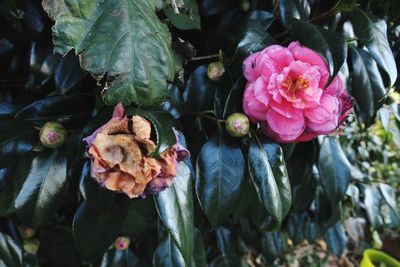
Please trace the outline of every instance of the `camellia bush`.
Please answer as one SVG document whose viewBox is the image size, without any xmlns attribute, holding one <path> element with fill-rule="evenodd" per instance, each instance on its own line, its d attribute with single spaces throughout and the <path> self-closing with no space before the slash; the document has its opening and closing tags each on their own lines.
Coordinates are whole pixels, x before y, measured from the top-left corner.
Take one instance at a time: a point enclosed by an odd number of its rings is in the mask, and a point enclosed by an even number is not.
<svg viewBox="0 0 400 267">
<path fill-rule="evenodd" d="M 400 62 L 400 3 L 396 0 L 362 1 L 304 0 L 118 0 L 2 0 L 0 7 L 0 266 L 323 266 L 358 266 L 364 248 L 376 247 L 398 258 L 400 221 L 398 202 L 400 167 L 400 113 L 396 62 Z"/>
</svg>

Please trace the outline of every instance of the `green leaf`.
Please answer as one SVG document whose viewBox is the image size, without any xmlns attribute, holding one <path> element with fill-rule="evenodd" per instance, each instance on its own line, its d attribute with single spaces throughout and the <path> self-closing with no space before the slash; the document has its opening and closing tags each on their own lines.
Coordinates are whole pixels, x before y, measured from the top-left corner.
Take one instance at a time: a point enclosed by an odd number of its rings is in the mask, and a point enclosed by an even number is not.
<svg viewBox="0 0 400 267">
<path fill-rule="evenodd" d="M 225 70 L 229 73 L 231 77 L 238 77 L 243 74 L 242 66 L 243 60 L 253 53 L 261 50 L 269 45 L 275 44 L 276 42 L 266 31 L 275 19 L 273 13 L 258 10 L 251 13 L 238 23 L 234 29 L 233 33 L 229 36 L 228 40 L 232 39 L 234 41 L 228 44 L 224 51 L 224 64 L 230 67 Z"/>
<path fill-rule="evenodd" d="M 110 245 L 117 237 L 121 229 L 121 227 L 126 217 L 127 209 L 126 205 L 120 205 L 126 202 L 119 203 L 115 203 L 108 213 L 100 213 L 90 206 L 89 206 L 87 202 L 83 202 L 75 214 L 73 221 L 73 230 L 74 240 L 77 248 L 82 257 L 87 260 L 95 260 L 101 257 Z"/>
<path fill-rule="evenodd" d="M 15 206 L 18 216 L 26 225 L 30 225 L 36 228 L 47 222 L 59 208 L 64 198 L 68 188 L 67 173 L 67 156 L 65 151 L 61 149 L 56 150 L 51 150 L 42 152 L 35 157 L 31 164 L 30 171 L 15 201 Z"/>
<path fill-rule="evenodd" d="M 224 132 L 219 129 L 203 146 L 199 154 L 196 165 L 196 191 L 200 204 L 213 228 L 225 219 L 235 208 L 234 204 L 240 196 L 241 189 L 245 176 L 245 171 L 244 167 L 245 163 L 244 158 L 238 143 Z"/>
<path fill-rule="evenodd" d="M 138 108 L 132 108 L 126 107 L 126 114 L 129 115 L 135 114 L 144 117 L 150 121 L 154 126 L 156 132 L 157 138 L 156 147 L 152 155 L 154 157 L 158 157 L 160 153 L 177 143 L 177 138 L 172 128 L 175 127 L 175 122 L 173 117 L 169 113 L 162 111 L 155 110 L 151 111 L 147 110 L 143 110 Z"/>
<path fill-rule="evenodd" d="M 376 229 L 382 226 L 383 224 L 383 219 L 381 215 L 381 208 L 382 196 L 378 188 L 370 186 L 366 186 L 364 190 L 364 199 L 363 203 L 365 211 L 366 211 L 368 220 L 372 226 L 372 227 Z"/>
<path fill-rule="evenodd" d="M 383 197 L 383 198 L 389 207 L 397 216 L 398 217 L 400 217 L 397 207 L 396 200 L 396 190 L 392 187 L 386 184 L 380 183 L 379 186 L 380 191 Z"/>
<path fill-rule="evenodd" d="M 153 267 L 183 267 L 187 266 L 183 257 L 178 247 L 174 241 L 174 240 L 170 234 L 167 234 L 165 238 L 159 243 L 154 253 L 153 258 Z"/>
<path fill-rule="evenodd" d="M 138 235 L 147 228 L 151 220 L 153 220 L 156 216 L 156 211 L 155 204 L 152 198 L 142 199 L 130 200 L 127 214 L 121 229 L 122 234 L 130 236 L 134 236 Z"/>
<path fill-rule="evenodd" d="M 15 212 L 15 200 L 20 190 L 30 171 L 33 154 L 28 154 L 21 158 L 18 163 L 14 166 L 9 168 L 1 169 L 0 172 L 1 181 L 0 198 L 0 216 L 6 215 Z"/>
<path fill-rule="evenodd" d="M 100 267 L 139 267 L 140 265 L 139 259 L 133 254 L 131 250 L 127 249 L 125 250 L 121 250 L 111 249 L 113 250 L 108 250 L 103 257 Z"/>
<path fill-rule="evenodd" d="M 164 10 L 165 15 L 170 19 L 172 24 L 177 28 L 183 30 L 188 30 L 195 29 L 200 30 L 201 25 L 200 22 L 200 17 L 197 4 L 195 0 L 186 0 L 184 6 L 180 8 L 180 13 L 178 14 L 175 13 L 172 7 L 169 7 L 165 9 Z"/>
<path fill-rule="evenodd" d="M 239 266 L 240 260 L 240 258 L 236 250 L 235 245 L 234 238 L 230 230 L 226 228 L 219 226 L 221 227 L 217 227 L 216 231 L 217 237 L 217 243 L 218 247 L 222 254 L 228 260 L 229 266 L 236 267 L 234 266 Z"/>
<path fill-rule="evenodd" d="M 200 267 L 207 266 L 207 257 L 201 232 L 196 228 L 195 227 L 194 238 L 194 245 L 195 243 L 193 254 L 192 256 L 191 267 Z"/>
<path fill-rule="evenodd" d="M 22 259 L 23 250 L 16 243 L 12 238 L 7 235 L 0 233 L 0 266 L 2 262 L 6 265 L 3 266 L 12 267 L 21 267 L 23 266 Z"/>
<path fill-rule="evenodd" d="M 390 46 L 388 42 L 387 33 L 387 26 L 384 20 L 373 21 L 362 9 L 356 8 L 352 13 L 352 21 L 355 33 L 361 43 L 365 45 L 371 54 L 373 58 L 382 69 L 388 74 L 390 79 L 389 86 L 393 86 L 396 81 L 397 77 L 397 70 L 396 63 L 391 50 Z"/>
<path fill-rule="evenodd" d="M 90 167 L 91 169 L 91 164 L 88 160 L 83 164 L 80 180 L 80 186 L 79 184 L 80 191 L 83 197 L 92 207 L 96 209 L 100 212 L 107 212 L 112 206 L 114 202 L 115 196 L 116 198 L 116 193 L 103 187 L 94 180 L 91 176 Z"/>
<path fill-rule="evenodd" d="M 322 55 L 326 62 L 330 71 L 331 79 L 336 76 L 339 71 L 347 58 L 347 51 L 348 49 L 345 37 L 340 34 L 323 28 L 310 23 L 295 19 L 292 19 L 292 27 L 291 31 L 294 38 L 304 45 L 314 50 Z"/>
<path fill-rule="evenodd" d="M 106 76 L 107 82 L 103 96 L 106 104 L 113 105 L 121 101 L 124 105 L 133 103 L 144 106 L 155 106 L 160 104 L 167 94 L 167 80 L 172 80 L 176 70 L 175 56 L 171 48 L 171 38 L 167 26 L 162 23 L 155 14 L 156 2 L 149 0 L 88 0 L 83 3 L 63 0 L 43 1 L 44 8 L 56 22 L 53 31 L 54 51 L 65 55 L 70 49 L 75 49 L 76 53 L 80 54 L 80 62 L 83 69 L 89 72 L 99 80 Z"/>
<path fill-rule="evenodd" d="M 178 166 L 178 171 L 177 175 L 174 179 L 172 186 L 159 193 L 154 196 L 157 210 L 160 218 L 169 233 L 177 245 L 186 263 L 188 263 L 193 253 L 193 233 L 194 229 L 193 214 L 192 184 L 192 180 L 189 168 L 182 161 Z"/>
<path fill-rule="evenodd" d="M 283 251 L 281 235 L 279 232 L 275 232 L 271 233 L 263 233 L 261 242 L 263 254 L 266 259 L 268 263 L 273 263 L 275 259 L 279 257 Z"/>
<path fill-rule="evenodd" d="M 51 96 L 35 101 L 24 107 L 15 114 L 15 117 L 31 122 L 36 125 L 40 126 L 50 121 L 57 121 L 67 128 L 71 128 L 76 129 L 84 126 L 87 121 L 90 117 L 94 106 L 94 97 L 90 95 L 76 95 L 72 96 Z"/>
<path fill-rule="evenodd" d="M 215 92 L 216 90 L 216 83 L 210 80 L 207 76 L 207 65 L 201 65 L 194 70 L 190 75 L 186 84 L 185 89 L 183 93 L 183 98 L 186 105 L 186 109 L 190 111 L 197 112 L 204 110 L 209 110 L 213 109 Z"/>
<path fill-rule="evenodd" d="M 82 259 L 81 258 L 74 243 L 73 236 L 70 227 L 66 227 L 60 224 L 56 226 L 47 226 L 40 229 L 39 240 L 40 244 L 38 254 L 41 260 L 46 261 L 47 264 L 51 266 L 81 266 Z"/>
<path fill-rule="evenodd" d="M 26 122 L 18 119 L 5 119 L 0 121 L 0 168 L 6 167 L 19 160 L 21 156 L 31 151 L 38 141 L 39 143 L 38 133 L 35 129 L 32 124 Z"/>
<path fill-rule="evenodd" d="M 281 147 L 276 143 L 272 142 L 263 136 L 258 136 L 254 133 L 251 138 L 248 155 L 248 164 L 249 172 L 259 199 L 267 211 L 273 219 L 275 223 L 275 228 L 279 228 L 283 220 L 290 210 L 292 203 L 292 199 L 290 183 Z"/>
<path fill-rule="evenodd" d="M 65 56 L 61 59 L 55 71 L 54 78 L 55 85 L 57 89 L 61 94 L 65 94 L 67 92 L 85 77 L 86 73 L 80 68 L 78 57 L 71 52 Z"/>
<path fill-rule="evenodd" d="M 328 136 L 323 139 L 320 150 L 319 161 L 318 167 L 320 175 L 320 182 L 327 196 L 333 205 L 337 205 L 338 202 L 344 198 L 346 191 L 351 179 L 351 166 L 343 151 L 339 142 L 337 138 L 332 136 Z"/>
<path fill-rule="evenodd" d="M 287 161 L 287 167 L 293 194 L 293 205 L 292 210 L 299 211 L 305 209 L 310 203 L 314 199 L 316 186 L 316 182 L 312 175 L 312 169 L 315 162 L 316 155 L 314 143 L 311 141 L 309 142 L 303 142 L 295 144 L 294 149 L 290 157 Z"/>
<path fill-rule="evenodd" d="M 352 60 L 353 73 L 351 86 L 352 88 L 352 94 L 356 101 L 359 113 L 359 119 L 363 122 L 368 124 L 371 123 L 377 111 L 383 104 L 382 98 L 383 98 L 386 92 L 377 64 L 369 53 L 359 48 L 351 48 Z"/>
<path fill-rule="evenodd" d="M 284 27 L 288 29 L 291 27 L 291 23 L 293 18 L 302 20 L 306 20 L 309 18 L 310 14 L 310 6 L 307 0 L 275 0 L 278 1 L 278 11 L 279 9 L 278 17 L 280 21 L 284 26 Z"/>
<path fill-rule="evenodd" d="M 325 237 L 327 244 L 329 248 L 339 259 L 346 248 L 347 242 L 347 238 L 344 231 L 343 227 L 340 223 L 336 223 L 335 225 L 327 230 Z"/>
</svg>

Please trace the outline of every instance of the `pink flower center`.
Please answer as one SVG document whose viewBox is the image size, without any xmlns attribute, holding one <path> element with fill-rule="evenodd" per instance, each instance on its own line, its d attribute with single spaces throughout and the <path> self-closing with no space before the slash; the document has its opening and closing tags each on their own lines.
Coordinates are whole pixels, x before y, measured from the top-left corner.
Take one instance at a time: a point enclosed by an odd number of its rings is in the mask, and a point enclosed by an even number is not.
<svg viewBox="0 0 400 267">
<path fill-rule="evenodd" d="M 307 80 L 301 76 L 296 80 L 292 80 L 288 75 L 285 80 L 281 83 L 282 87 L 284 87 L 289 93 L 293 94 L 299 91 L 300 90 L 307 88 L 309 85 L 309 84 L 308 80 Z"/>
<path fill-rule="evenodd" d="M 47 135 L 50 142 L 53 143 L 56 141 L 57 141 L 58 137 L 58 134 L 54 131 L 49 131 L 48 135 Z"/>
</svg>

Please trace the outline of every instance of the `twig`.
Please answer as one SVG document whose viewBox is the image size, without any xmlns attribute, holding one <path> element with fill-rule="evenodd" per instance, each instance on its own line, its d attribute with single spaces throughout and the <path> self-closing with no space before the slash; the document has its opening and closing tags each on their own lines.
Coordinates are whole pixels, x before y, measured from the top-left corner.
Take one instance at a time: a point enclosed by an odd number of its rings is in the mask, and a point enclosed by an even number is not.
<svg viewBox="0 0 400 267">
<path fill-rule="evenodd" d="M 195 57 L 189 60 L 190 61 L 194 61 L 203 60 L 217 58 L 219 57 L 219 54 L 214 54 L 210 55 L 204 56 Z"/>
</svg>

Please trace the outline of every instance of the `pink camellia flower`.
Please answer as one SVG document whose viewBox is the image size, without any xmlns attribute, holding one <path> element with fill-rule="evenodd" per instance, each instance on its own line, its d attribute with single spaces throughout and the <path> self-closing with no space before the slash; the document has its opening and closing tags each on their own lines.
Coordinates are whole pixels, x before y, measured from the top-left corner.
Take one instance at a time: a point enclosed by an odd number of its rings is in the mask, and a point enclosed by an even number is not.
<svg viewBox="0 0 400 267">
<path fill-rule="evenodd" d="M 243 97 L 243 109 L 253 122 L 259 122 L 264 133 L 271 138 L 278 142 L 284 143 L 304 141 L 308 141 L 321 134 L 328 134 L 336 131 L 349 114 L 352 106 L 352 98 L 347 94 L 342 80 L 338 74 L 327 87 L 329 75 L 328 67 L 322 56 L 310 49 L 302 46 L 297 42 L 292 42 L 287 48 L 279 45 L 272 45 L 259 52 L 250 55 L 243 63 L 244 75 L 248 82 Z"/>
<path fill-rule="evenodd" d="M 109 190 L 123 192 L 131 198 L 139 197 L 143 197 L 147 194 L 151 194 L 159 192 L 172 185 L 174 177 L 177 175 L 178 161 L 182 160 L 190 156 L 189 152 L 182 146 L 178 142 L 178 135 L 176 144 L 162 152 L 156 159 L 152 155 L 156 147 L 155 143 L 150 139 L 152 130 L 150 122 L 144 118 L 136 115 L 129 117 L 124 114 L 124 110 L 122 104 L 118 104 L 114 110 L 113 117 L 104 125 L 89 136 L 84 139 L 89 147 L 88 152 L 91 159 L 91 176 L 98 182 Z"/>
</svg>

